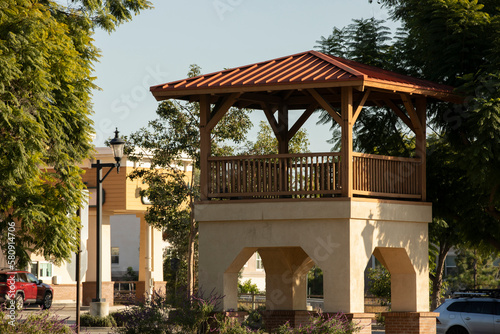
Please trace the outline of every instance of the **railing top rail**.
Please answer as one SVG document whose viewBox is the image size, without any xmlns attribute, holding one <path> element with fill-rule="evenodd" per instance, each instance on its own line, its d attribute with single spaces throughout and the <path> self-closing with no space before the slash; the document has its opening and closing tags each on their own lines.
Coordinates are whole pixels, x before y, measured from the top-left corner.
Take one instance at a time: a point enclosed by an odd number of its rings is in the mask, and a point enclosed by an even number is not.
<svg viewBox="0 0 500 334">
<path fill-rule="evenodd" d="M 340 156 L 340 152 L 327 152 L 325 153 L 312 153 L 290 154 L 283 154 L 261 155 L 249 155 L 227 156 L 219 156 L 209 157 L 207 161 L 219 161 L 232 160 L 255 159 L 271 159 L 286 158 L 305 157 L 328 156 L 336 157 L 334 156 Z"/>
<path fill-rule="evenodd" d="M 353 152 L 353 156 L 356 157 L 369 158 L 373 159 L 386 160 L 394 161 L 411 162 L 419 163 L 422 160 L 419 158 L 411 158 L 403 157 L 389 156 L 381 155 L 369 154 L 365 153 Z"/>
</svg>

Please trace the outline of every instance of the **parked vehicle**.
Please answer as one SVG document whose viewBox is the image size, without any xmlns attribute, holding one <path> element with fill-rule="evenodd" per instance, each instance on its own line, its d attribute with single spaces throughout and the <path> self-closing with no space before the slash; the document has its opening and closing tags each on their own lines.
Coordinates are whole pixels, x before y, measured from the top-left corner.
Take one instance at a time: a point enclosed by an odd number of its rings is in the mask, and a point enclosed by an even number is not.
<svg viewBox="0 0 500 334">
<path fill-rule="evenodd" d="M 53 294 L 53 290 L 51 286 L 40 281 L 31 272 L 15 270 L 15 271 L 0 270 L 0 304 L 14 299 L 16 309 L 22 309 L 24 304 L 29 304 L 29 303 L 41 305 L 43 309 L 48 309 L 52 306 Z"/>
<path fill-rule="evenodd" d="M 437 334 L 500 334 L 500 290 L 472 290 L 456 293 L 452 299 L 448 299 L 434 311 L 440 314 L 437 318 Z"/>
</svg>

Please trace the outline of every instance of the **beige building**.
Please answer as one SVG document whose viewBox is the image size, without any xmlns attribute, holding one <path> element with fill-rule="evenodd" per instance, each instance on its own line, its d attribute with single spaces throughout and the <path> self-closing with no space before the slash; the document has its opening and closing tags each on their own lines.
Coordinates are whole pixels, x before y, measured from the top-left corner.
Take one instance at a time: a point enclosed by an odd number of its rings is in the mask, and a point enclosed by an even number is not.
<svg viewBox="0 0 500 334">
<path fill-rule="evenodd" d="M 163 252 L 164 244 L 161 231 L 151 228 L 144 219 L 144 213 L 147 207 L 147 200 L 143 199 L 139 194 L 140 189 L 145 185 L 139 180 L 132 181 L 126 177 L 134 168 L 146 168 L 151 167 L 146 159 L 140 163 L 133 162 L 123 156 L 119 175 L 115 170 L 111 172 L 103 183 L 102 244 L 101 270 L 102 274 L 102 296 L 113 306 L 114 294 L 114 283 L 111 278 L 113 265 L 112 260 L 111 227 L 110 220 L 114 221 L 116 228 L 120 228 L 120 221 L 130 220 L 130 215 L 134 216 L 136 245 L 129 245 L 138 249 L 137 265 L 139 277 L 136 287 L 138 296 L 142 296 L 147 290 L 163 288 Z M 85 171 L 83 178 L 87 186 L 90 198 L 88 204 L 83 204 L 80 213 L 82 222 L 81 259 L 82 305 L 89 305 L 92 299 L 96 297 L 96 214 L 95 210 L 96 172 L 90 165 L 98 159 L 103 163 L 115 162 L 110 148 L 98 148 L 93 161 L 87 161 L 81 166 Z M 32 262 L 28 270 L 32 272 L 45 283 L 51 284 L 54 289 L 54 302 L 65 302 L 76 301 L 76 258 L 74 254 L 71 261 L 58 266 L 38 255 L 32 253 L 31 258 Z M 185 161 L 180 168 L 189 169 L 189 164 Z M 126 254 L 125 250 L 121 252 Z"/>
<path fill-rule="evenodd" d="M 151 91 L 157 100 L 175 99 L 200 103 L 201 201 L 195 204 L 195 216 L 199 224 L 199 283 L 204 291 L 215 291 L 224 297 L 221 310 L 236 309 L 238 272 L 256 251 L 260 254 L 266 274 L 266 325 L 271 329 L 286 321 L 297 326 L 308 318 L 306 303 L 306 274 L 315 263 L 324 273 L 324 312 L 344 312 L 349 318 L 364 325 L 362 333 L 370 333 L 372 315 L 364 311 L 364 270 L 372 254 L 391 272 L 392 312 L 386 314 L 386 333 L 401 333 L 403 325 L 410 333 L 435 333 L 435 314 L 429 312 L 428 224 L 432 217 L 431 204 L 426 202 L 426 112 L 428 103 L 440 100 L 461 102 L 450 87 L 405 76 L 313 51 L 293 55 L 151 87 Z M 264 113 L 278 141 L 278 155 L 213 157 L 210 151 L 211 132 L 231 107 L 251 108 Z M 398 116 L 415 135 L 416 148 L 413 157 L 393 157 L 353 152 L 353 126 L 366 107 L 382 107 Z M 325 110 L 341 128 L 341 152 L 288 154 L 288 142 L 317 108 Z M 295 113 L 295 124 L 289 122 L 291 113 Z"/>
</svg>

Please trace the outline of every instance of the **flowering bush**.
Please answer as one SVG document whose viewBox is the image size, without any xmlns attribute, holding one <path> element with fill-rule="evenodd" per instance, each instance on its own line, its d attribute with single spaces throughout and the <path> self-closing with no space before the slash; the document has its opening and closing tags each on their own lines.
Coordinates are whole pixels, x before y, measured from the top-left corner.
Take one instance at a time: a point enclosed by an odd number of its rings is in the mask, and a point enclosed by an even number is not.
<svg viewBox="0 0 500 334">
<path fill-rule="evenodd" d="M 346 315 L 339 314 L 332 316 L 323 314 L 319 312 L 315 315 L 311 316 L 309 324 L 302 326 L 302 325 L 297 328 L 291 328 L 288 322 L 278 328 L 277 334 L 349 334 L 358 332 L 362 329 L 360 327 L 350 322 L 345 316 Z"/>
<path fill-rule="evenodd" d="M 211 314 L 222 298 L 222 297 L 212 294 L 205 299 L 195 296 L 183 301 L 176 309 L 172 309 L 167 301 L 167 297 L 163 294 L 155 292 L 150 299 L 143 302 L 138 302 L 124 310 L 114 315 L 117 322 L 122 324 L 122 327 L 115 327 L 114 332 L 121 334 L 140 334 L 144 333 L 153 334 L 163 334 L 178 333 L 189 334 L 208 333 L 210 329 L 209 322 Z"/>
<path fill-rule="evenodd" d="M 237 319 L 224 316 L 223 314 L 218 316 L 214 316 L 214 323 L 211 327 L 215 328 L 210 330 L 219 334 L 245 334 L 254 333 L 258 334 L 265 333 L 261 330 L 253 330 L 250 328 L 240 324 Z"/>
<path fill-rule="evenodd" d="M 44 334 L 48 333 L 55 334 L 73 334 L 76 332 L 74 328 L 69 326 L 65 323 L 65 319 L 61 319 L 56 315 L 52 314 L 48 311 L 42 311 L 32 314 L 30 314 L 26 317 L 21 316 L 16 319 L 11 321 L 4 312 L 0 310 L 0 333 L 13 334 L 21 333 L 26 334 Z"/>
</svg>

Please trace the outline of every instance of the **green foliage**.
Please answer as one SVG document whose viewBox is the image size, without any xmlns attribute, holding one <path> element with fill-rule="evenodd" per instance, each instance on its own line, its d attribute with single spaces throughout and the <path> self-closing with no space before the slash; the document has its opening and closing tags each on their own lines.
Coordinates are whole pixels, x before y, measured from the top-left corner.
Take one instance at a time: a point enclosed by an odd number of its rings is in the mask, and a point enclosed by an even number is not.
<svg viewBox="0 0 500 334">
<path fill-rule="evenodd" d="M 265 155 L 278 154 L 278 140 L 274 135 L 270 126 L 266 122 L 262 121 L 259 124 L 260 129 L 258 133 L 256 142 L 247 141 L 245 145 L 246 147 L 243 154 L 254 155 Z M 307 132 L 305 129 L 301 129 L 291 138 L 288 145 L 290 154 L 303 153 L 309 153 L 309 141 L 307 137 Z"/>
<path fill-rule="evenodd" d="M 368 274 L 369 285 L 368 292 L 372 295 L 376 297 L 385 299 L 389 304 L 391 300 L 391 276 L 388 270 L 381 266 L 377 266 L 379 267 L 369 269 Z"/>
<path fill-rule="evenodd" d="M 276 333 L 279 334 L 349 334 L 359 332 L 362 328 L 348 321 L 345 315 L 339 314 L 332 316 L 319 313 L 310 318 L 310 323 L 306 325 L 295 328 L 291 328 L 288 323 L 279 327 Z"/>
<path fill-rule="evenodd" d="M 336 56 L 353 60 L 369 65 L 381 67 L 385 67 L 389 64 L 387 61 L 391 50 L 388 43 L 392 40 L 389 28 L 383 25 L 385 20 L 376 20 L 374 17 L 369 19 L 353 19 L 353 23 L 342 29 L 334 27 L 331 35 L 326 38 L 322 36 L 315 47 L 321 52 Z"/>
<path fill-rule="evenodd" d="M 140 334 L 144 333 L 153 334 L 167 334 L 174 333 L 197 334 L 210 333 L 210 324 L 214 320 L 211 315 L 214 309 L 219 304 L 222 297 L 211 294 L 206 298 L 202 298 L 194 296 L 184 300 L 177 308 L 173 309 L 169 303 L 166 295 L 162 294 L 154 293 L 149 300 L 142 302 L 138 301 L 135 305 L 127 307 L 125 310 L 120 311 L 113 315 L 117 322 L 123 325 L 115 329 L 115 332 L 121 334 Z"/>
<path fill-rule="evenodd" d="M 145 219 L 151 226 L 164 231 L 166 238 L 172 246 L 170 259 L 177 259 L 185 264 L 180 264 L 179 268 L 186 268 L 185 275 L 167 270 L 166 274 L 175 277 L 175 286 L 170 286 L 171 290 L 177 291 L 177 287 L 183 283 L 190 286 L 189 273 L 194 273 L 194 263 L 190 259 L 190 254 L 196 251 L 196 245 L 197 225 L 192 214 L 192 203 L 199 198 L 199 118 L 200 112 L 198 103 L 180 103 L 172 101 L 166 101 L 159 104 L 157 111 L 158 118 L 148 123 L 148 127 L 141 129 L 129 136 L 129 160 L 139 161 L 146 157 L 151 159 L 151 168 L 136 169 L 128 176 L 132 179 L 139 178 L 147 185 L 146 189 L 141 190 L 141 196 L 147 196 L 152 203 L 145 215 Z M 234 150 L 233 146 L 242 143 L 251 125 L 248 109 L 230 108 L 227 113 L 213 130 L 211 134 L 212 155 L 232 154 Z M 195 76 L 200 74 L 200 68 L 196 65 L 191 65 L 188 75 Z M 183 167 L 185 163 L 194 165 L 194 172 L 186 173 Z"/>
<path fill-rule="evenodd" d="M 460 248 L 457 253 L 456 261 L 457 271 L 457 275 L 449 278 L 451 290 L 456 291 L 462 289 L 496 289 L 500 288 L 500 266 L 494 261 L 498 259 L 498 253 L 487 253 L 475 250 L 471 250 L 466 248 Z"/>
<path fill-rule="evenodd" d="M 243 283 L 239 282 L 238 283 L 238 293 L 243 294 L 258 294 L 259 292 L 259 290 L 257 284 L 252 283 L 250 278 L 244 282 Z"/>
<path fill-rule="evenodd" d="M 67 7 L 53 1 L 15 0 L 3 0 L 0 5 L 0 193 L 0 244 L 3 249 L 7 249 L 7 224 L 13 221 L 17 223 L 15 235 L 17 267 L 25 267 L 29 260 L 28 252 L 37 252 L 58 265 L 63 259 L 67 260 L 76 249 L 77 231 L 79 223 L 76 213 L 84 199 L 81 176 L 82 171 L 77 165 L 92 153 L 91 91 L 96 88 L 92 71 L 94 62 L 98 59 L 99 53 L 92 41 L 93 27 L 101 26 L 110 31 L 119 23 L 129 20 L 132 14 L 149 7 L 149 2 L 143 0 L 73 1 Z"/>
<path fill-rule="evenodd" d="M 441 203 L 457 201 L 448 211 L 458 208 L 451 219 L 449 214 L 444 220 L 453 228 L 459 227 L 466 241 L 478 245 L 485 241 L 500 251 L 500 156 L 498 151 L 500 146 L 500 40 L 500 14 L 497 1 L 487 0 L 478 1 L 464 0 L 406 0 L 402 1 L 380 0 L 382 4 L 390 9 L 392 18 L 401 20 L 406 36 L 402 45 L 407 73 L 458 87 L 457 91 L 466 97 L 463 105 L 438 107 L 431 104 L 431 125 L 436 131 L 454 155 L 452 162 L 455 175 L 460 175 L 455 186 L 449 185 L 458 190 L 458 184 L 465 184 L 468 191 L 461 192 L 462 197 L 442 191 L 438 195 Z M 441 177 L 447 174 L 441 171 Z"/>
<path fill-rule="evenodd" d="M 54 315 L 48 311 L 43 311 L 30 314 L 26 317 L 22 316 L 13 320 L 9 316 L 8 311 L 0 310 L 0 333 L 10 334 L 9 333 L 15 334 L 19 333 L 28 334 L 44 334 L 48 333 L 55 334 L 71 334 L 75 333 L 74 329 L 65 324 L 65 319 L 61 319 L 56 315 Z"/>
<path fill-rule="evenodd" d="M 116 327 L 117 325 L 115 318 L 111 315 L 109 315 L 105 317 L 93 316 L 88 313 L 87 313 L 80 315 L 80 323 L 81 327 Z"/>
<path fill-rule="evenodd" d="M 248 315 L 242 325 L 251 329 L 256 330 L 263 328 L 263 320 L 262 313 L 265 309 L 265 306 L 261 305 L 262 306 L 257 307 L 257 309 L 252 310 L 248 310 Z"/>
<path fill-rule="evenodd" d="M 222 316 L 214 316 L 215 324 L 211 326 L 215 330 L 220 334 L 237 334 L 264 333 L 264 331 L 259 329 L 255 329 L 255 330 L 244 325 L 239 323 L 237 319 L 233 318 L 224 315 Z"/>
<path fill-rule="evenodd" d="M 384 26 L 385 21 L 372 19 L 354 19 L 353 23 L 342 29 L 335 28 L 328 38 L 322 37 L 315 48 L 325 53 L 354 60 L 366 64 L 392 70 L 401 68 L 403 60 L 399 49 L 395 46 L 403 43 L 403 34 L 398 34 L 394 45 L 388 44 L 393 40 L 388 27 Z M 366 107 L 359 117 L 353 128 L 355 134 L 353 146 L 356 151 L 376 154 L 401 156 L 406 157 L 410 156 L 414 145 L 414 139 L 410 134 L 411 132 L 397 116 L 385 108 Z M 341 134 L 340 127 L 332 118 L 328 112 L 322 110 L 318 124 L 331 124 L 332 138 L 328 142 L 334 145 L 332 150 L 339 151 Z"/>
<path fill-rule="evenodd" d="M 309 270 L 308 275 L 308 281 L 307 279 L 308 285 L 308 294 L 315 295 L 323 295 L 323 273 L 320 267 L 315 266 Z"/>
<path fill-rule="evenodd" d="M 125 273 L 124 279 L 128 281 L 138 281 L 138 272 L 134 271 L 133 267 L 128 267 L 127 270 L 126 275 Z"/>
</svg>

